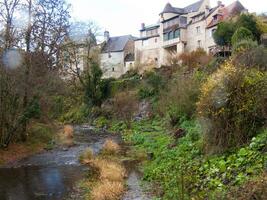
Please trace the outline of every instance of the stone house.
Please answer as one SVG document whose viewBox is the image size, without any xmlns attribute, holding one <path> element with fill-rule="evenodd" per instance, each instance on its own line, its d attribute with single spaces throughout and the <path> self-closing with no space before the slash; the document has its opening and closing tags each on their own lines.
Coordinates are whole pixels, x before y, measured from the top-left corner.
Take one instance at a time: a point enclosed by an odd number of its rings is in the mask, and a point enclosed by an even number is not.
<svg viewBox="0 0 267 200">
<path fill-rule="evenodd" d="M 104 42 L 101 46 L 101 55 L 100 53 L 101 61 L 101 68 L 103 72 L 103 77 L 105 78 L 114 77 L 112 78 L 117 78 L 131 69 L 134 65 L 135 58 L 134 55 L 134 39 L 137 39 L 130 35 L 129 35 L 113 37 L 110 37 L 109 32 L 105 30 L 104 37 Z"/>
<path fill-rule="evenodd" d="M 224 6 L 220 0 L 215 8 L 210 8 L 210 0 L 201 0 L 186 7 L 182 8 L 173 7 L 170 3 L 167 3 L 165 7 L 159 16 L 159 23 L 147 26 L 143 22 L 141 26 L 140 37 L 135 42 L 135 50 L 136 62 L 143 64 L 154 64 L 155 67 L 159 67 L 162 65 L 168 65 L 168 58 L 174 54 L 179 54 L 185 52 L 189 52 L 201 48 L 210 53 L 216 52 L 217 47 L 213 39 L 213 33 L 216 29 L 219 22 L 227 19 L 232 16 L 242 12 L 248 12 L 239 1 L 237 1 L 228 6 Z"/>
</svg>

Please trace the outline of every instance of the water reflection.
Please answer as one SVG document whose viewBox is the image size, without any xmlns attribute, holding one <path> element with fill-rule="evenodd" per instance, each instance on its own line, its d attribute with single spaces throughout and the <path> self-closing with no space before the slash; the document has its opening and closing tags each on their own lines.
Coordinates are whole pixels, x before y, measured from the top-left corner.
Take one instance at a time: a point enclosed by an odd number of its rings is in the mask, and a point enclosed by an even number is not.
<svg viewBox="0 0 267 200">
<path fill-rule="evenodd" d="M 5 169 L 0 169 L 0 199 L 3 200 L 62 200 L 68 194 L 72 191 L 75 182 L 79 180 L 83 177 L 84 169 L 82 166 L 76 166 L 70 166 L 40 167 L 36 166 Z"/>
</svg>

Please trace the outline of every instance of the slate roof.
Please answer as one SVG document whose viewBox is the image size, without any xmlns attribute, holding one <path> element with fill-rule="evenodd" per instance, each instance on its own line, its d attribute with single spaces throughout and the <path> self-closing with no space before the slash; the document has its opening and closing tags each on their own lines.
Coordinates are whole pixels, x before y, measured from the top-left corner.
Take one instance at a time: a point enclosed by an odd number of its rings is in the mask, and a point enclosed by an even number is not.
<svg viewBox="0 0 267 200">
<path fill-rule="evenodd" d="M 203 2 L 203 0 L 201 0 L 197 2 L 183 8 L 180 8 L 174 7 L 169 3 L 167 3 L 164 9 L 161 14 L 165 13 L 169 13 L 184 14 L 192 12 L 196 12 L 198 11 L 200 7 Z"/>
<path fill-rule="evenodd" d="M 115 52 L 119 52 L 123 51 L 128 41 L 136 39 L 133 36 L 129 35 L 124 35 L 126 36 L 110 37 L 109 40 L 105 43 L 104 44 L 102 48 L 102 51 L 100 52 L 104 53 Z"/>
<path fill-rule="evenodd" d="M 247 9 L 238 1 L 236 1 L 231 4 L 223 8 L 222 9 L 221 14 L 219 15 L 217 20 L 212 20 L 209 25 L 208 23 L 207 29 L 208 28 L 210 28 L 217 25 L 218 24 L 222 21 L 232 17 L 233 16 L 234 16 L 241 13 L 243 11 Z"/>
</svg>

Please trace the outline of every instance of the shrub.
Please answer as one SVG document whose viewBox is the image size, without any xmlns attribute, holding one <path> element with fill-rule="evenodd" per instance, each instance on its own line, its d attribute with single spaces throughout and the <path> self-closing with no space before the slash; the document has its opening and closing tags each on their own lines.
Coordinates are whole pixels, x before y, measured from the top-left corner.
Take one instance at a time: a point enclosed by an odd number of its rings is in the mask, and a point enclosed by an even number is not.
<svg viewBox="0 0 267 200">
<path fill-rule="evenodd" d="M 124 184 L 120 182 L 105 181 L 100 183 L 95 187 L 92 190 L 91 196 L 92 200 L 120 200 L 124 191 Z"/>
<path fill-rule="evenodd" d="M 212 57 L 211 55 L 208 55 L 204 49 L 198 48 L 198 49 L 189 53 L 181 53 L 183 54 L 179 55 L 179 59 L 182 63 L 182 64 L 186 66 L 190 69 L 198 68 L 204 66 L 202 65 L 206 65 L 211 61 Z"/>
<path fill-rule="evenodd" d="M 103 146 L 102 151 L 103 154 L 111 155 L 118 154 L 120 151 L 120 147 L 117 143 L 110 139 L 109 139 L 107 140 L 106 140 Z"/>
<path fill-rule="evenodd" d="M 167 91 L 163 91 L 160 98 L 158 105 L 158 111 L 164 115 L 167 115 L 170 119 L 170 124 L 173 126 L 180 122 L 184 119 L 188 119 L 192 117 L 195 112 L 196 108 L 196 102 L 198 101 L 198 97 L 200 92 L 200 84 L 203 77 L 199 76 L 200 72 L 195 71 L 195 72 L 189 74 L 185 74 L 181 73 L 176 74 L 174 81 L 169 84 L 169 88 Z"/>
<path fill-rule="evenodd" d="M 128 128 L 130 128 L 133 115 L 137 110 L 138 108 L 138 101 L 135 93 L 133 92 L 125 91 L 127 92 L 122 92 L 117 94 L 114 98 L 114 106 L 115 116 L 124 121 Z"/>
<path fill-rule="evenodd" d="M 262 46 L 260 46 L 253 48 L 249 48 L 248 50 L 244 51 L 242 51 L 234 55 L 233 60 L 234 64 L 237 65 L 245 66 L 248 68 L 253 68 L 253 67 L 263 71 L 267 71 L 267 49 Z"/>
<path fill-rule="evenodd" d="M 232 45 L 234 45 L 243 40 L 253 40 L 253 35 L 251 31 L 246 28 L 242 27 L 240 28 L 238 28 L 235 32 L 231 39 L 232 43 Z"/>
<path fill-rule="evenodd" d="M 241 14 L 237 20 L 235 25 L 236 25 L 237 28 L 239 28 L 243 27 L 251 31 L 253 35 L 253 39 L 257 39 L 255 40 L 260 41 L 260 38 L 262 33 L 257 24 L 257 20 L 255 16 L 251 14 Z"/>
<path fill-rule="evenodd" d="M 254 69 L 237 68 L 233 66 L 233 62 L 226 63 L 203 84 L 197 110 L 203 126 L 205 134 L 205 138 L 207 150 L 211 153 L 213 152 L 222 151 L 228 148 L 244 144 L 255 135 L 258 130 L 263 126 L 267 116 L 263 113 L 266 109 L 267 83 L 267 74 Z"/>
<path fill-rule="evenodd" d="M 246 40 L 242 40 L 234 44 L 233 49 L 233 53 L 236 54 L 241 52 L 245 52 L 252 49 L 256 48 L 258 45 L 258 43 L 257 42 L 250 39 Z"/>
<path fill-rule="evenodd" d="M 217 44 L 221 46 L 231 45 L 231 39 L 235 31 L 235 24 L 233 22 L 229 21 L 228 22 L 224 21 L 226 22 L 221 22 L 218 26 L 216 30 L 213 35 L 213 37 L 216 43 Z"/>
<path fill-rule="evenodd" d="M 94 154 L 92 149 L 90 148 L 86 148 L 83 153 L 79 156 L 79 160 L 80 162 L 85 164 L 91 161 L 92 161 L 93 157 L 94 159 Z"/>
</svg>

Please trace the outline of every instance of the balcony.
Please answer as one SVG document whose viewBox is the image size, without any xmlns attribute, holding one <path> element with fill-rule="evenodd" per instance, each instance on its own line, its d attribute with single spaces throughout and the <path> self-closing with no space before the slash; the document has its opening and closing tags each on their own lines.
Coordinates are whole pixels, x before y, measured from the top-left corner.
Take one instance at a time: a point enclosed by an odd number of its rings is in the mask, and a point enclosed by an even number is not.
<svg viewBox="0 0 267 200">
<path fill-rule="evenodd" d="M 163 47 L 165 48 L 170 47 L 176 45 L 180 42 L 180 37 L 172 39 L 164 41 L 163 42 Z"/>
</svg>

